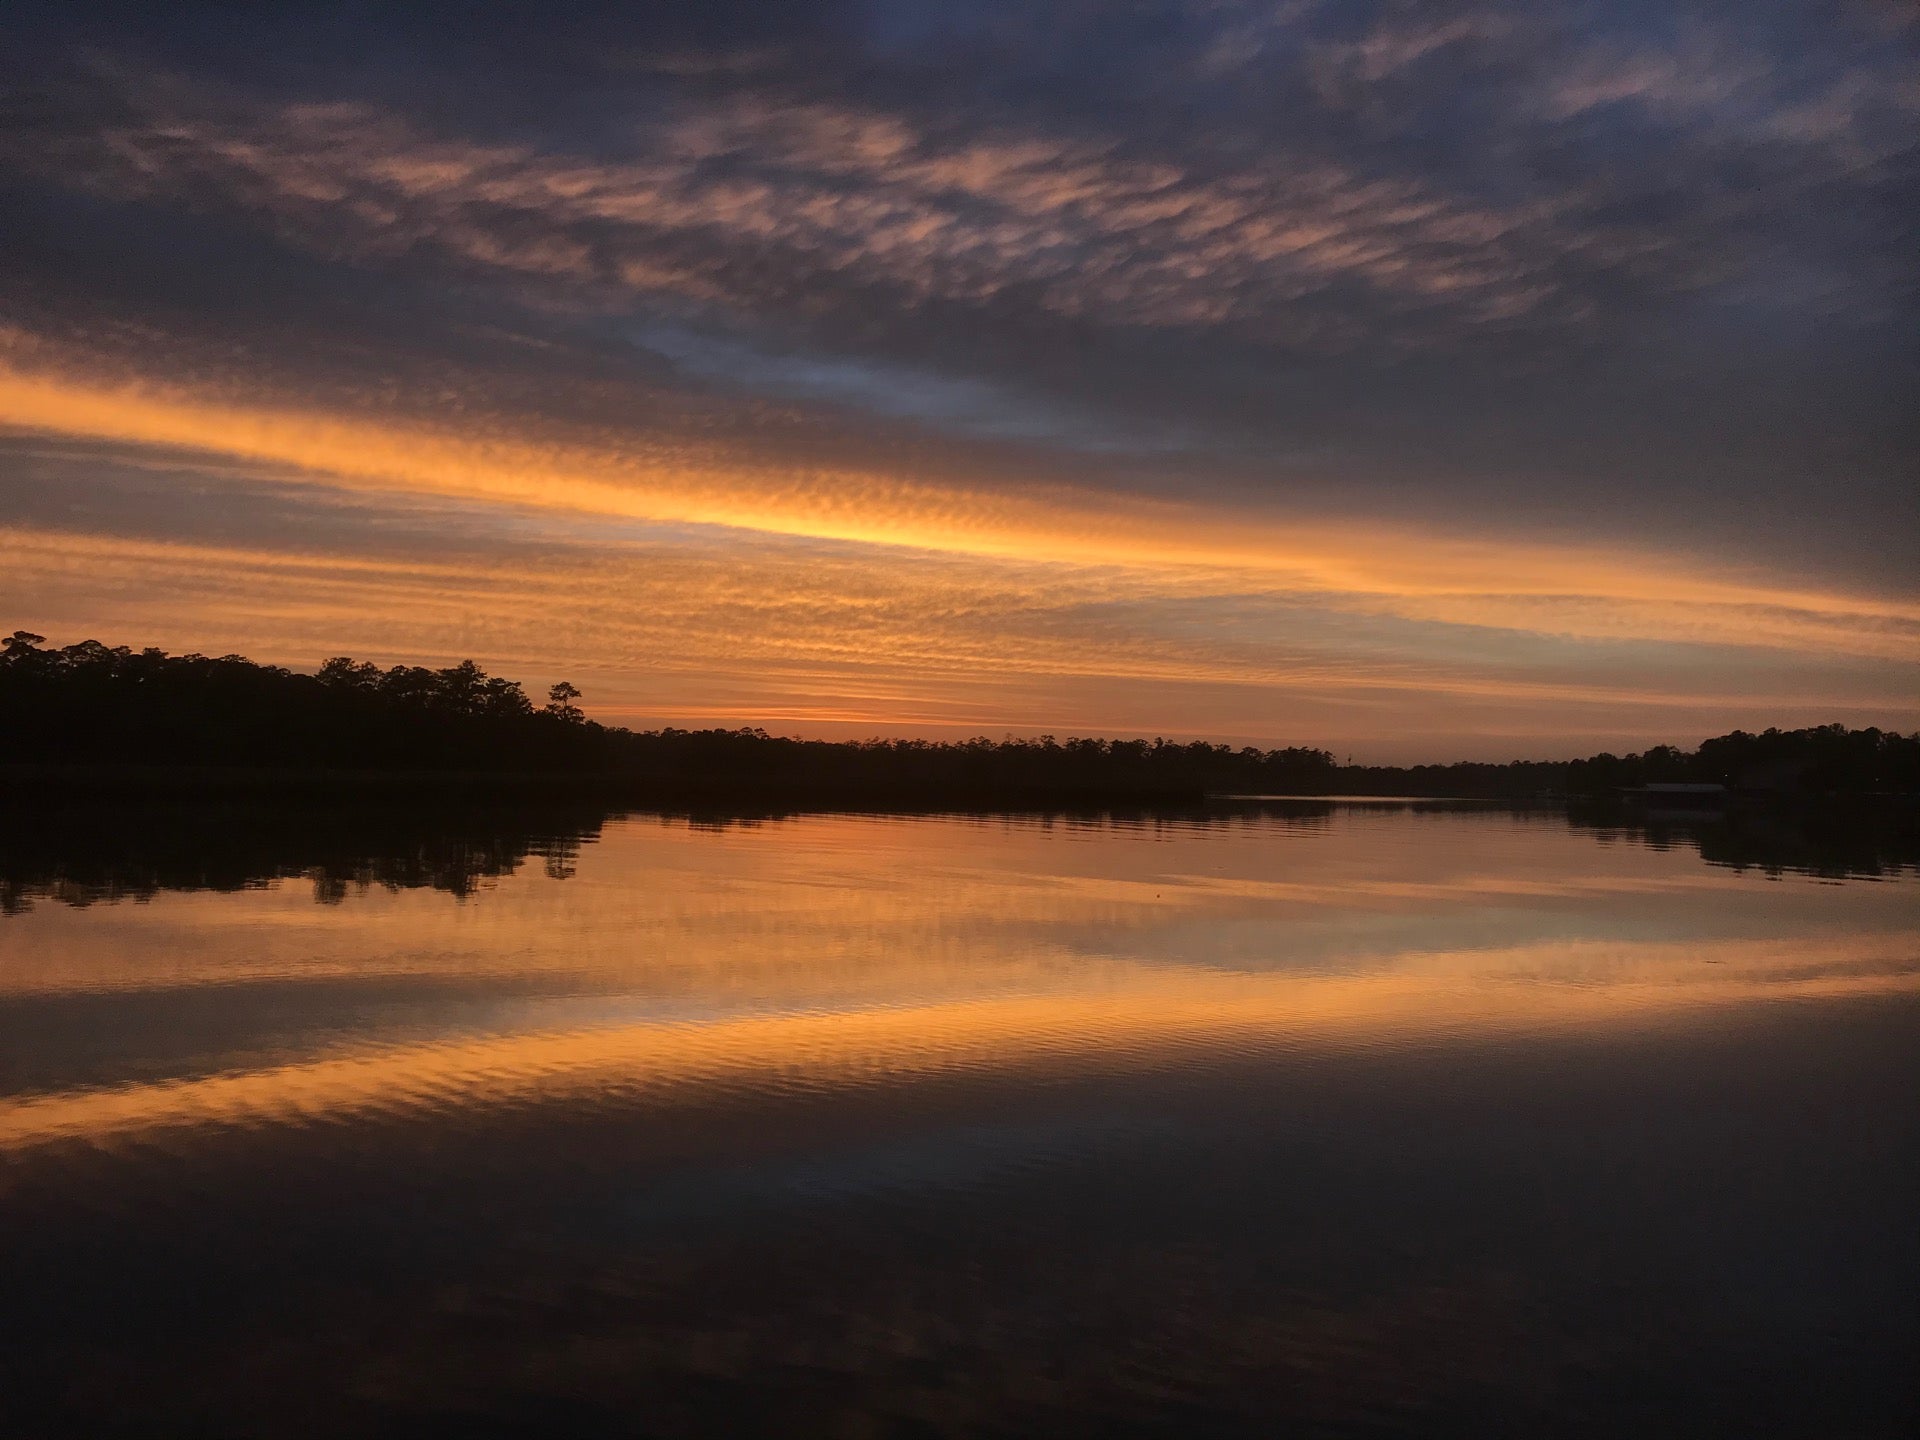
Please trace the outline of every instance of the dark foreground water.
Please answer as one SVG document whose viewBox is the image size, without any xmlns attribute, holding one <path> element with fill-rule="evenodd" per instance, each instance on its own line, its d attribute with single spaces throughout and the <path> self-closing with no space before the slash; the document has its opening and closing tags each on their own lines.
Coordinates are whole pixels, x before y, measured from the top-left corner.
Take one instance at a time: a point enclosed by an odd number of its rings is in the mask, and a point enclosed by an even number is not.
<svg viewBox="0 0 1920 1440">
<path fill-rule="evenodd" d="M 838 816 L 713 825 L 650 817 L 188 811 L 6 816 L 0 913 L 0 1431 L 10 1435 L 1361 1435 L 1912 1434 L 1920 1342 L 1920 884 L 1900 860 L 1857 845 L 1833 858 L 1765 825 L 1667 833 L 1572 826 L 1565 817 L 1379 806 L 1271 805 L 1219 816 L 1092 821 Z"/>
</svg>

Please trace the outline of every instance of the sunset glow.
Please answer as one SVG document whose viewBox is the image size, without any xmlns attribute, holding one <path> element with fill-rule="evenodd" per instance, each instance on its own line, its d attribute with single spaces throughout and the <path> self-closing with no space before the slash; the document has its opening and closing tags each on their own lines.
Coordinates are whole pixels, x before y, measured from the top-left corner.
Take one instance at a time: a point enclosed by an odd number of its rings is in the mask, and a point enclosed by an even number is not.
<svg viewBox="0 0 1920 1440">
<path fill-rule="evenodd" d="M 770 723 L 799 733 L 1168 732 L 1436 759 L 1678 741 L 1737 724 L 1915 723 L 1920 682 L 1920 599 L 1897 555 L 1913 539 L 1895 417 L 1915 371 L 1875 362 L 1913 288 L 1860 258 L 1871 237 L 1801 228 L 1797 263 L 1824 276 L 1820 306 L 1754 300 L 1755 247 L 1830 182 L 1870 190 L 1898 151 L 1886 116 L 1915 115 L 1909 51 L 1895 35 L 1883 55 L 1721 58 L 1747 97 L 1739 142 L 1792 178 L 1751 218 L 1635 215 L 1633 197 L 1547 183 L 1498 195 L 1461 164 L 1424 170 L 1278 133 L 1215 157 L 1204 133 L 1132 137 L 1128 114 L 946 113 L 851 89 L 815 95 L 769 51 L 658 50 L 619 138 L 554 122 L 508 137 L 460 106 L 421 113 L 352 81 L 294 100 L 135 52 L 74 58 L 41 137 L 0 151 L 47 234 L 75 204 L 113 215 L 111 250 L 21 251 L 0 334 L 0 476 L 10 488 L 0 594 L 19 623 L 54 636 L 239 651 L 305 668 L 331 653 L 589 676 L 589 711 L 628 724 Z M 1669 72 L 1595 39 L 1535 89 L 1501 94 L 1513 125 L 1576 138 L 1605 123 L 1659 129 L 1682 166 L 1731 143 Z M 1384 24 L 1354 45 L 1307 44 L 1311 65 L 1354 67 L 1417 108 L 1429 57 L 1532 43 L 1519 31 L 1402 32 Z M 249 255 L 232 284 L 192 246 Z M 1258 46 L 1213 78 L 1280 62 Z M 1816 337 L 1828 372 L 1797 370 Z M 1341 109 L 1325 86 L 1299 106 Z"/>
<path fill-rule="evenodd" d="M 4 1436 L 1032 1436 L 1911 1435 L 1920 954 L 1920 17 L 1911 0 L 565 0 L 236 5 L 195 0 L 9 0 L 0 29 L 0 1321 Z"/>
</svg>

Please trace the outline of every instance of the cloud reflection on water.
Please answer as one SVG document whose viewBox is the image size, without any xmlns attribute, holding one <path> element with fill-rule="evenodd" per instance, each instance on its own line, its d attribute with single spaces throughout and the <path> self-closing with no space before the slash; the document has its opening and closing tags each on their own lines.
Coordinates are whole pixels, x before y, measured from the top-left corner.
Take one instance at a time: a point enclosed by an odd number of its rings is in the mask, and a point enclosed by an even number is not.
<svg viewBox="0 0 1920 1440">
<path fill-rule="evenodd" d="M 1351 808 L 1199 824 L 1044 823 L 1009 818 L 816 816 L 718 830 L 644 816 L 613 821 L 560 872 L 501 862 L 467 902 L 376 878 L 344 891 L 281 880 L 227 893 L 160 890 L 135 907 L 37 907 L 6 920 L 0 1015 L 21 1037 L 0 1111 L 0 1147 L 76 1139 L 111 1146 L 158 1132 L 398 1121 L 471 1108 L 652 1105 L 707 1091 L 833 1090 L 969 1071 L 1119 1070 L 1219 1061 L 1295 1047 L 1391 1046 L 1672 1018 L 1770 999 L 1903 994 L 1920 988 L 1920 888 L 1905 882 L 1835 887 L 1704 867 L 1690 854 L 1595 839 L 1551 815 Z M 84 1030 L 88 1060 L 76 1061 L 65 1037 Z"/>
</svg>

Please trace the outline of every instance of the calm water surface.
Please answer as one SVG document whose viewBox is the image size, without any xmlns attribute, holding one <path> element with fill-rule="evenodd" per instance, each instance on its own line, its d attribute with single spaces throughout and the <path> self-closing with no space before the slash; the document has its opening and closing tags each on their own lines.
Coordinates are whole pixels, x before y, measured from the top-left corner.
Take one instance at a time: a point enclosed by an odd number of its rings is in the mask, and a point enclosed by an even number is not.
<svg viewBox="0 0 1920 1440">
<path fill-rule="evenodd" d="M 1385 806 L 1267 805 L 1210 817 L 1078 820 L 825 816 L 715 825 L 655 817 L 367 817 L 223 811 L 8 817 L 0 921 L 0 1423 L 9 1434 L 1101 1434 L 1911 1434 L 1920 1305 L 1920 880 L 1898 856 L 1746 866 L 1754 837 L 1591 829 L 1556 815 Z"/>
</svg>

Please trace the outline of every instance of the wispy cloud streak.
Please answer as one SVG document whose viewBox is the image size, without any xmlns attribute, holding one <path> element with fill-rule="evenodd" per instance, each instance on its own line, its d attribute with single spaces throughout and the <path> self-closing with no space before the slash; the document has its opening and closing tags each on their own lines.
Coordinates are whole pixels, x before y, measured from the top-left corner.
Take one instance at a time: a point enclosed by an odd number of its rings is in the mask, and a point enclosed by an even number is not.
<svg viewBox="0 0 1920 1440">
<path fill-rule="evenodd" d="M 1584 6 L 1185 3 L 1028 9 L 981 0 L 932 13 L 744 6 L 727 23 L 592 6 L 434 46 L 371 11 L 326 34 L 250 13 L 219 43 L 166 17 L 126 16 L 123 36 L 39 11 L 5 66 L 18 102 L 0 140 L 0 420 L 55 458 L 0 444 L 0 488 L 68 490 L 0 531 L 17 565 L 0 594 L 30 624 L 223 636 L 286 660 L 346 646 L 527 662 L 526 615 L 573 615 L 551 654 L 608 659 L 621 714 L 650 715 L 639 673 L 672 678 L 659 702 L 679 715 L 826 723 L 1225 727 L 1254 738 L 1490 733 L 1504 706 L 1511 732 L 1712 724 L 1846 716 L 1912 724 L 1920 605 L 1903 558 L 1913 544 L 1915 123 L 1920 120 L 1920 28 L 1870 3 L 1830 20 L 1792 2 L 1612 14 Z M 234 497 L 217 524 L 193 496 Z"/>
</svg>

